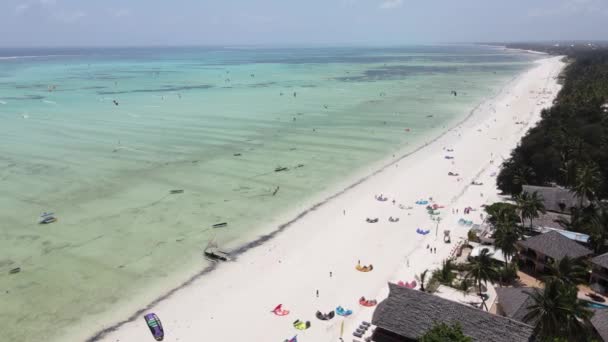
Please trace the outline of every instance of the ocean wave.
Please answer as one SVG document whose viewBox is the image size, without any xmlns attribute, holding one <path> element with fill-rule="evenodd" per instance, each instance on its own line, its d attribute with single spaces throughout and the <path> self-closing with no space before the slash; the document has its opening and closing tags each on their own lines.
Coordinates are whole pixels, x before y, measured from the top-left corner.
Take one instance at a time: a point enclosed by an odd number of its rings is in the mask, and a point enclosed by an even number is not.
<svg viewBox="0 0 608 342">
<path fill-rule="evenodd" d="M 29 56 L 0 56 L 0 60 L 6 60 L 25 59 L 45 58 L 60 57 L 67 57 L 82 56 L 80 55 L 35 55 L 31 55 Z"/>
</svg>

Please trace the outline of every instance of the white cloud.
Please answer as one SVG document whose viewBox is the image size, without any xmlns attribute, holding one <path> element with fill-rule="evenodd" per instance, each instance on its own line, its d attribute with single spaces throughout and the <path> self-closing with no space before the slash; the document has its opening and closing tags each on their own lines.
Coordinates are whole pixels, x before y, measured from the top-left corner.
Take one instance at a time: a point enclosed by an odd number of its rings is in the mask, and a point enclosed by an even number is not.
<svg viewBox="0 0 608 342">
<path fill-rule="evenodd" d="M 31 7 L 29 3 L 22 3 L 24 4 L 20 4 L 15 7 L 15 13 L 17 14 L 21 14 L 25 12 Z"/>
<path fill-rule="evenodd" d="M 548 17 L 559 16 L 582 15 L 591 15 L 593 14 L 608 15 L 608 2 L 601 0 L 563 0 L 555 4 L 550 8 L 536 8 L 529 11 L 527 16 L 534 17 Z"/>
<path fill-rule="evenodd" d="M 76 10 L 72 11 L 58 11 L 53 13 L 52 17 L 56 20 L 66 23 L 72 23 L 77 21 L 81 19 L 86 16 L 86 12 L 79 10 Z"/>
<path fill-rule="evenodd" d="M 120 9 L 116 9 L 110 10 L 110 14 L 113 16 L 118 18 L 123 17 L 129 16 L 131 13 L 130 9 L 122 8 Z"/>
<path fill-rule="evenodd" d="M 403 0 L 383 0 L 379 7 L 382 9 L 390 9 L 399 7 L 403 5 Z"/>
</svg>

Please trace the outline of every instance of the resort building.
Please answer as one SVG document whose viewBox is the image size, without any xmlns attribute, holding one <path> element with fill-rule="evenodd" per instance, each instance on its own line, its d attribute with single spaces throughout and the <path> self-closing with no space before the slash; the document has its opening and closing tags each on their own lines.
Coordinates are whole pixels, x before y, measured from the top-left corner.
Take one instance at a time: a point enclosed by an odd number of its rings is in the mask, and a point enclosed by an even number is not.
<svg viewBox="0 0 608 342">
<path fill-rule="evenodd" d="M 545 214 L 539 213 L 539 217 L 532 219 L 531 225 L 533 230 L 542 233 L 552 229 L 557 229 L 561 230 L 565 229 L 558 223 L 561 221 L 570 222 L 570 216 L 571 208 L 578 206 L 581 200 L 572 192 L 568 189 L 557 187 L 534 186 L 530 185 L 522 185 L 522 192 L 530 194 L 537 193 L 542 199 L 546 212 Z M 590 202 L 585 198 L 582 203 L 587 206 Z M 527 221 L 523 224 L 527 227 L 531 224 Z"/>
<path fill-rule="evenodd" d="M 529 324 L 531 322 L 524 322 L 524 318 L 529 311 L 528 307 L 533 303 L 532 299 L 527 294 L 539 289 L 527 287 L 515 288 L 508 288 L 496 288 L 497 297 L 496 308 L 497 314 L 522 322 Z M 608 342 L 608 309 L 593 309 L 594 314 L 590 321 L 592 327 L 598 341 L 603 341 Z"/>
<path fill-rule="evenodd" d="M 546 210 L 549 212 L 566 214 L 569 215 L 572 207 L 578 206 L 580 201 L 573 192 L 568 189 L 559 187 L 534 186 L 530 185 L 522 185 L 522 192 L 532 194 L 536 192 L 542 199 Z M 583 205 L 588 205 L 589 201 L 587 199 L 583 199 Z"/>
<path fill-rule="evenodd" d="M 524 322 L 524 318 L 529 311 L 528 307 L 534 302 L 527 293 L 531 293 L 536 289 L 531 287 L 499 287 L 495 289 L 497 297 L 496 306 L 496 313 L 503 316 L 522 322 Z"/>
<path fill-rule="evenodd" d="M 387 299 L 379 303 L 373 315 L 372 322 L 376 327 L 371 340 L 377 342 L 405 342 L 416 341 L 436 324 L 443 323 L 450 325 L 458 323 L 464 334 L 470 337 L 475 341 L 512 342 L 525 342 L 532 341 L 533 327 L 524 323 L 505 317 L 497 315 L 466 305 L 438 297 L 418 290 L 410 289 L 393 284 L 389 284 L 389 295 Z"/>
<path fill-rule="evenodd" d="M 517 259 L 522 269 L 530 269 L 536 272 L 542 273 L 554 261 L 558 261 L 566 256 L 573 258 L 585 257 L 593 254 L 591 250 L 568 238 L 557 231 L 550 231 L 550 232 L 535 236 L 518 242 L 517 245 L 518 250 Z"/>
<path fill-rule="evenodd" d="M 595 257 L 590 260 L 592 267 L 592 272 L 590 282 L 590 287 L 595 291 L 608 296 L 608 253 L 602 255 Z"/>
<path fill-rule="evenodd" d="M 594 329 L 596 334 L 600 341 L 608 342 L 608 309 L 594 309 L 594 314 L 590 321 L 592 326 Z"/>
</svg>

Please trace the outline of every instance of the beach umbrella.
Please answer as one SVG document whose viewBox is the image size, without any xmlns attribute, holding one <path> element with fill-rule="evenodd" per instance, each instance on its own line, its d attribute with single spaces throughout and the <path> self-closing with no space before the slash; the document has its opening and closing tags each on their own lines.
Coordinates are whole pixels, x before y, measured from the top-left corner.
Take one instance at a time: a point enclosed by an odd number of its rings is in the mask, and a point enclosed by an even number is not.
<svg viewBox="0 0 608 342">
<path fill-rule="evenodd" d="M 340 333 L 340 338 L 342 338 L 344 333 L 344 321 L 341 322 Z"/>
</svg>

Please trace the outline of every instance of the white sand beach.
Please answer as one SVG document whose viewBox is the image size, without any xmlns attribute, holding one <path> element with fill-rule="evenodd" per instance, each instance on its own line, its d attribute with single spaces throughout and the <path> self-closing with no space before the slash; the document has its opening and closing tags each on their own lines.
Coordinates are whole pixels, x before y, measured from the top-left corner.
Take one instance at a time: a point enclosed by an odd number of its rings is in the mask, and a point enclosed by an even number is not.
<svg viewBox="0 0 608 342">
<path fill-rule="evenodd" d="M 165 332 L 165 341 L 283 341 L 297 334 L 299 342 L 338 341 L 341 322 L 345 321 L 344 340 L 352 340 L 352 332 L 362 320 L 370 321 L 374 308 L 363 307 L 357 302 L 361 296 L 380 301 L 388 295 L 387 282 L 410 281 L 423 270 L 436 268 L 466 235 L 469 228 L 458 224 L 460 217 L 480 224 L 481 205 L 498 199 L 495 178 L 499 167 L 526 131 L 539 120 L 541 109 L 550 106 L 559 89 L 556 78 L 564 66 L 560 56 L 538 60 L 534 67 L 516 78 L 497 96 L 480 105 L 468 119 L 436 140 L 408 156 L 385 161 L 388 166 L 300 218 L 271 240 L 240 255 L 235 262 L 221 263 L 215 271 L 200 278 L 150 309 L 161 318 Z M 153 341 L 142 315 L 99 338 L 104 341 Z M 424 205 L 415 205 L 416 200 L 431 198 L 434 203 L 444 206 L 436 236 L 436 222 L 431 220 Z M 346 318 L 338 316 L 327 322 L 314 317 L 317 310 L 324 312 L 335 310 L 338 305 L 353 310 L 354 314 Z M 291 323 L 297 319 L 312 322 L 308 330 L 297 331 Z M 286 316 L 278 317 L 270 311 L 279 304 L 291 312 Z M 373 271 L 366 273 L 355 270 L 358 260 L 363 265 L 373 264 Z M 450 244 L 443 243 L 443 229 L 451 229 L 452 239 Z M 477 210 L 468 215 L 463 215 L 463 209 L 469 206 Z M 380 194 L 389 198 L 382 203 L 373 197 Z M 417 234 L 417 228 L 431 231 L 428 235 Z M 367 223 L 365 218 L 379 218 L 378 223 Z M 107 328 L 112 322 L 102 322 L 97 329 Z M 390 216 L 399 218 L 399 222 L 388 222 Z M 473 180 L 480 181 L 483 185 L 470 185 Z M 270 229 L 285 221 L 267 225 Z M 114 316 L 117 322 L 128 317 Z M 436 253 L 431 253 L 426 245 L 436 249 Z M 344 184 L 355 184 L 358 178 Z M 400 209 L 399 204 L 413 209 Z M 460 174 L 448 177 L 448 172 Z M 459 214 L 451 213 L 458 208 Z"/>
</svg>

